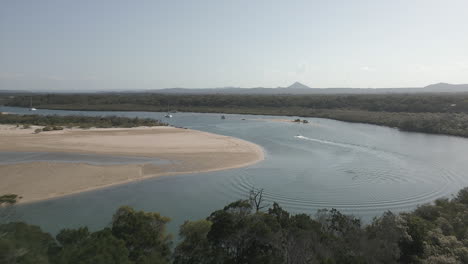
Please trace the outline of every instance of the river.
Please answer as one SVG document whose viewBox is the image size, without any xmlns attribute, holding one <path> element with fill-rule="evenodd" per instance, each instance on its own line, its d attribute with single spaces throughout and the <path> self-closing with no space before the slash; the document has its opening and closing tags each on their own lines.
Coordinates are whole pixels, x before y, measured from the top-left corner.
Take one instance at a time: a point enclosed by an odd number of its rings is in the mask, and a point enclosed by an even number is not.
<svg viewBox="0 0 468 264">
<path fill-rule="evenodd" d="M 97 116 L 110 115 L 160 119 L 173 125 L 240 138 L 262 146 L 266 155 L 265 160 L 250 167 L 207 173 L 163 177 L 92 191 L 51 200 L 18 206 L 16 212 L 19 219 L 40 226 L 45 230 L 54 233 L 63 228 L 70 228 L 87 225 L 93 230 L 109 225 L 113 213 L 120 205 L 129 205 L 141 210 L 156 211 L 173 219 L 168 229 L 174 233 L 184 220 L 205 218 L 213 211 L 234 200 L 247 198 L 249 190 L 254 187 L 263 189 L 267 203 L 277 202 L 290 212 L 314 214 L 317 209 L 335 208 L 345 213 L 354 214 L 366 221 L 388 210 L 396 212 L 413 209 L 420 205 L 441 197 L 449 197 L 468 184 L 468 139 L 450 136 L 405 132 L 391 128 L 308 117 L 309 124 L 275 121 L 274 119 L 294 119 L 295 117 L 241 115 L 225 115 L 226 119 L 221 119 L 221 114 L 177 113 L 170 119 L 163 118 L 165 113 L 145 112 L 120 112 L 37 110 L 34 114 L 81 115 Z M 0 107 L 0 111 L 24 114 L 31 114 L 26 108 Z"/>
</svg>

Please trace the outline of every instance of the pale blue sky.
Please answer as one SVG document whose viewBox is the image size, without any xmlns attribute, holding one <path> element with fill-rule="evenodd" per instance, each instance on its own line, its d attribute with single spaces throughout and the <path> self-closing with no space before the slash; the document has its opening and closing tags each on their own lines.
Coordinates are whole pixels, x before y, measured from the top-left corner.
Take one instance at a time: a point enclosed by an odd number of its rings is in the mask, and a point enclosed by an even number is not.
<svg viewBox="0 0 468 264">
<path fill-rule="evenodd" d="M 64 0 L 50 1 L 0 0 L 0 89 L 51 89 L 62 90 L 85 89 L 152 89 L 172 87 L 203 88 L 229 86 L 252 87 L 260 86 L 269 87 L 286 86 L 296 81 L 315 87 L 405 87 L 424 86 L 435 82 L 468 83 L 468 0 L 425 0 L 313 1 L 309 0 L 295 1 L 216 0 L 208 1 L 142 1 Z"/>
</svg>

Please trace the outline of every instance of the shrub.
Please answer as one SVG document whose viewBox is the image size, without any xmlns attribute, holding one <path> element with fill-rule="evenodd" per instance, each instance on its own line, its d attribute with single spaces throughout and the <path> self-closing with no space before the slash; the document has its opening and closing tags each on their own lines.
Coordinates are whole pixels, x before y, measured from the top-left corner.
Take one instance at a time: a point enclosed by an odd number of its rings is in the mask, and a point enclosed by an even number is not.
<svg viewBox="0 0 468 264">
<path fill-rule="evenodd" d="M 54 130 L 52 126 L 47 126 L 43 128 L 42 131 L 50 131 Z"/>
</svg>

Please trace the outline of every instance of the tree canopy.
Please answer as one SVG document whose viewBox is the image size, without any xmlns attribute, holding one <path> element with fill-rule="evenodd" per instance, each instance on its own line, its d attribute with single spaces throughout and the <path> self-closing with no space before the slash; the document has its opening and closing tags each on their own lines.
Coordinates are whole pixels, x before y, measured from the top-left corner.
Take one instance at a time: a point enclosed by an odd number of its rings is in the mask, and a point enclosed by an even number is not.
<svg viewBox="0 0 468 264">
<path fill-rule="evenodd" d="M 343 214 L 336 209 L 320 210 L 313 215 L 303 214 L 291 214 L 275 202 L 266 210 L 257 210 L 258 200 L 238 200 L 212 213 L 205 219 L 184 222 L 180 227 L 178 244 L 173 249 L 171 236 L 164 229 L 170 219 L 153 212 L 138 211 L 125 205 L 117 210 L 110 226 L 91 233 L 86 227 L 62 230 L 55 238 L 38 227 L 24 223 L 14 222 L 0 225 L 0 263 L 49 263 L 53 264 L 90 263 L 135 263 L 185 264 L 192 263 L 210 264 L 225 263 L 279 263 L 296 264 L 316 263 L 325 264 L 350 263 L 380 263 L 384 264 L 395 263 L 468 263 L 468 188 L 464 188 L 453 199 L 441 198 L 430 204 L 422 205 L 413 211 L 396 214 L 388 211 L 364 225 L 359 218 Z"/>
</svg>

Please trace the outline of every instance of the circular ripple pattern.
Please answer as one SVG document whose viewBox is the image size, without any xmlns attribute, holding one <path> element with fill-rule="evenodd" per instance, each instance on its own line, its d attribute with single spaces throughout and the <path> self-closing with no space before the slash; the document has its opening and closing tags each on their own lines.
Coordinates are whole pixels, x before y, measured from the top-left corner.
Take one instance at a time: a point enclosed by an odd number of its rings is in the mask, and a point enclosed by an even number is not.
<svg viewBox="0 0 468 264">
<path fill-rule="evenodd" d="M 232 177 L 226 188 L 229 188 L 240 197 L 244 196 L 253 188 L 264 188 L 264 198 L 270 202 L 277 202 L 281 205 L 291 209 L 303 212 L 323 208 L 335 208 L 345 211 L 376 211 L 388 210 L 397 211 L 433 201 L 433 200 L 454 193 L 453 187 L 462 182 L 456 173 L 436 162 L 427 163 L 412 157 L 368 147 L 299 136 L 294 137 L 299 140 L 308 141 L 311 147 L 317 144 L 329 146 L 335 149 L 339 148 L 352 151 L 343 151 L 345 158 L 341 161 L 337 161 L 323 171 L 325 177 L 314 177 L 314 173 L 307 170 L 302 170 L 305 182 L 300 181 L 301 186 L 294 186 L 295 178 L 291 179 L 286 176 L 278 189 L 278 183 L 268 184 L 267 177 L 259 178 L 255 170 L 242 170 L 236 177 Z M 301 169 L 287 169 L 284 174 L 301 175 Z M 276 169 L 272 168 L 272 173 L 278 173 Z M 362 163 L 362 159 L 366 160 L 365 167 Z M 327 176 L 335 179 L 324 180 Z M 341 184 L 336 184 L 337 180 Z"/>
</svg>

